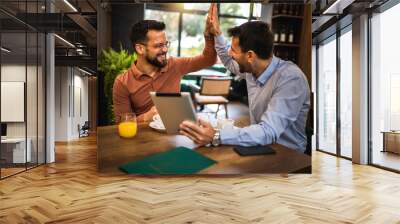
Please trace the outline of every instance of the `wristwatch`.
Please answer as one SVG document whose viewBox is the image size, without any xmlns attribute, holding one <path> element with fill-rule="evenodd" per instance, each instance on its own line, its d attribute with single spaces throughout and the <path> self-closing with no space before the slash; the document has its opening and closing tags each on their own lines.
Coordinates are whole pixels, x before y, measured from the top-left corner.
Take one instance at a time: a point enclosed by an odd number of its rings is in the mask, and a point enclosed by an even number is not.
<svg viewBox="0 0 400 224">
<path fill-rule="evenodd" d="M 221 131 L 217 130 L 216 131 L 213 138 L 212 143 L 211 141 L 212 146 L 216 147 L 220 145 L 220 132 Z"/>
</svg>

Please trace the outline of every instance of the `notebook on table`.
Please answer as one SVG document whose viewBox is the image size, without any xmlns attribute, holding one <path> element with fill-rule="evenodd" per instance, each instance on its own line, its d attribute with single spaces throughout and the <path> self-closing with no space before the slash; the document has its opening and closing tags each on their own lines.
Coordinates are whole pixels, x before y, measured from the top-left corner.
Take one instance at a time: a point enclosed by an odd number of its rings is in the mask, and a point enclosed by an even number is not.
<svg viewBox="0 0 400 224">
<path fill-rule="evenodd" d="M 147 157 L 143 159 L 125 164 L 119 167 L 123 171 L 129 174 L 164 175 L 170 175 L 174 174 L 177 175 L 190 174 L 194 174 L 216 163 L 217 162 L 191 149 L 184 147 L 178 147 L 173 149 Z"/>
</svg>

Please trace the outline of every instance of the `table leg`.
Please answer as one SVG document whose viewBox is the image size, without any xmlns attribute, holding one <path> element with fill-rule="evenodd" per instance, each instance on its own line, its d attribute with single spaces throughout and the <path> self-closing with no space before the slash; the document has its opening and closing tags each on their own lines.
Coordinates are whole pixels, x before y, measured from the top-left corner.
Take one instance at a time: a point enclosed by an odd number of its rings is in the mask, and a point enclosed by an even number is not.
<svg viewBox="0 0 400 224">
<path fill-rule="evenodd" d="M 386 134 L 384 132 L 383 134 L 383 148 L 381 152 L 386 152 L 385 148 L 386 150 L 386 140 L 385 142 L 386 138 Z"/>
</svg>

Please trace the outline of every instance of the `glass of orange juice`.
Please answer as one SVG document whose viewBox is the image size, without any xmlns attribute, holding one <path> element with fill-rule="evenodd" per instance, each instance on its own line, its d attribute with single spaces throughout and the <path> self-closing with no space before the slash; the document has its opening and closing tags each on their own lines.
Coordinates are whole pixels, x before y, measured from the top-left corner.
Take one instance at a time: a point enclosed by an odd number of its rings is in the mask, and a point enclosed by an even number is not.
<svg viewBox="0 0 400 224">
<path fill-rule="evenodd" d="M 137 132 L 137 126 L 136 115 L 133 113 L 125 113 L 123 114 L 122 114 L 120 122 L 118 126 L 119 135 L 122 137 L 127 138 L 131 138 L 135 136 Z"/>
</svg>

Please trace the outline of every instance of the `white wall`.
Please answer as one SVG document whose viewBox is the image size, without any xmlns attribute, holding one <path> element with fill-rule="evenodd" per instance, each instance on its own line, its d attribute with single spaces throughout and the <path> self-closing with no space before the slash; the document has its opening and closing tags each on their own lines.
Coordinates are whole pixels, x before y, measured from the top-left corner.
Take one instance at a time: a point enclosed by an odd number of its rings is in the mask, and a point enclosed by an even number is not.
<svg viewBox="0 0 400 224">
<path fill-rule="evenodd" d="M 56 127 L 55 138 L 56 141 L 68 141 L 79 138 L 78 128 L 78 124 L 83 125 L 88 119 L 88 78 L 81 72 L 75 68 L 69 67 L 56 67 L 56 73 L 55 110 L 55 123 Z"/>
<path fill-rule="evenodd" d="M 72 131 L 72 135 L 77 137 L 78 135 L 78 130 L 77 128 L 78 124 L 83 125 L 85 121 L 88 121 L 88 80 L 87 76 L 83 77 L 81 72 L 78 70 L 74 70 L 75 75 L 74 76 L 74 84 L 73 82 L 74 88 L 74 104 L 72 126 L 73 127 Z M 78 76 L 77 74 L 78 71 Z"/>
<path fill-rule="evenodd" d="M 7 122 L 7 138 L 25 138 L 25 134 L 30 139 L 33 162 L 37 162 L 35 158 L 39 158 L 39 163 L 44 163 L 44 120 L 44 88 L 43 90 L 44 83 L 42 67 L 38 67 L 29 65 L 25 68 L 25 64 L 18 64 L 16 63 L 12 64 L 3 64 L 1 67 L 1 81 L 11 81 L 26 82 L 26 107 L 22 110 L 26 110 L 27 118 L 26 122 Z M 1 108 L 1 110 L 8 110 L 11 108 Z M 38 157 L 36 153 L 40 153 Z"/>
<path fill-rule="evenodd" d="M 36 135 L 36 122 L 37 118 L 36 109 L 37 102 L 36 83 L 36 66 L 29 66 L 28 64 L 27 70 L 28 74 L 27 93 L 27 110 L 28 132 L 28 136 L 30 132 L 28 128 L 32 127 Z M 25 65 L 11 64 L 6 64 L 1 66 L 1 81 L 11 81 L 26 82 L 25 77 L 26 74 Z M 25 137 L 25 122 L 9 122 L 7 126 L 7 137 Z M 1 110 L 6 110 L 9 108 L 1 108 Z M 41 71 L 39 67 L 39 75 Z M 40 107 L 43 105 L 37 105 Z"/>
<path fill-rule="evenodd" d="M 25 75 L 26 73 L 25 68 L 26 70 L 25 65 L 12 64 L 14 65 L 2 65 L 1 68 L 1 80 L 4 81 L 18 81 L 25 82 Z M 25 123 L 23 122 L 10 122 L 12 123 L 7 123 L 7 137 L 25 137 Z M 1 110 L 7 110 L 7 108 L 1 108 Z"/>
<path fill-rule="evenodd" d="M 69 100 L 68 91 L 70 80 L 69 82 L 70 77 L 68 75 L 68 67 L 56 67 L 55 70 L 55 141 L 68 141 L 68 120 L 69 114 L 68 110 L 69 106 L 68 101 Z"/>
</svg>

